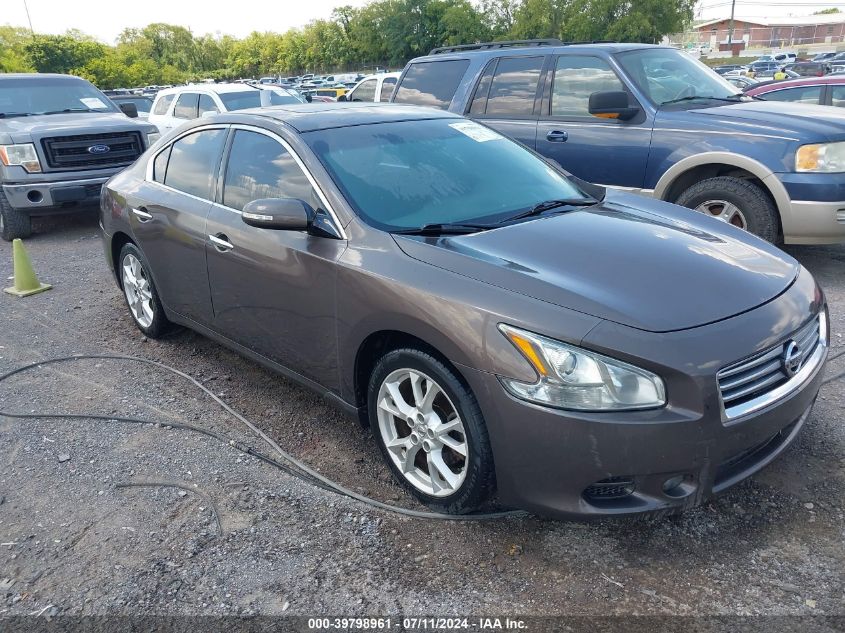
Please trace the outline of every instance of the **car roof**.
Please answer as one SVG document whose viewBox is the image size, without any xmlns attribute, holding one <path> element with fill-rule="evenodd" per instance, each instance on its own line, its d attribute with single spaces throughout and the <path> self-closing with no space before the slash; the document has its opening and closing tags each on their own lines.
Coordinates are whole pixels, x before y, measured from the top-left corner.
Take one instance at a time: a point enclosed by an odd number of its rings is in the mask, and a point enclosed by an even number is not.
<svg viewBox="0 0 845 633">
<path fill-rule="evenodd" d="M 80 77 L 73 75 L 57 73 L 0 73 L 0 81 L 7 79 L 43 78 L 77 81 L 88 81 Z"/>
<path fill-rule="evenodd" d="M 805 77 L 772 82 L 767 82 L 762 85 L 753 87 L 746 92 L 749 94 L 761 93 L 793 87 L 833 84 L 845 84 L 845 75 L 838 76 L 836 75 L 826 75 L 821 77 Z"/>
<path fill-rule="evenodd" d="M 164 89 L 158 92 L 159 95 L 178 94 L 184 92 L 205 92 L 221 94 L 236 92 L 245 92 L 249 90 L 260 90 L 264 88 L 258 88 L 245 83 L 221 83 L 217 84 L 193 84 Z"/>
<path fill-rule="evenodd" d="M 301 133 L 324 129 L 381 123 L 416 120 L 462 118 L 458 115 L 437 109 L 416 106 L 361 102 L 292 104 L 242 110 L 229 114 L 211 118 L 225 121 L 244 122 L 238 118 L 258 116 L 284 122 Z"/>
<path fill-rule="evenodd" d="M 611 54 L 633 50 L 655 48 L 679 50 L 673 47 L 638 43 L 562 43 L 559 45 L 551 44 L 539 46 L 513 46 L 497 48 L 489 48 L 438 52 L 413 59 L 412 62 L 435 59 L 441 60 L 476 58 L 474 57 L 490 58 L 504 56 L 518 55 L 524 53 L 560 54 L 564 52 L 574 54 L 587 52 L 604 51 Z"/>
</svg>

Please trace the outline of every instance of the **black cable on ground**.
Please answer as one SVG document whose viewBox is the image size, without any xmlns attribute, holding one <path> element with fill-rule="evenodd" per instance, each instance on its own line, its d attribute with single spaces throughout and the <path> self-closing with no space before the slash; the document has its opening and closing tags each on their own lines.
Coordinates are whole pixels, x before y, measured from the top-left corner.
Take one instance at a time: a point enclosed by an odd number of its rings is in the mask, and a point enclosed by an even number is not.
<svg viewBox="0 0 845 633">
<path fill-rule="evenodd" d="M 455 515 L 436 513 L 403 508 L 375 500 L 355 492 L 327 478 L 288 453 L 249 420 L 233 409 L 199 381 L 186 373 L 158 361 L 131 356 L 112 354 L 96 354 L 92 355 L 76 355 L 47 359 L 22 366 L 0 375 L 0 384 L 16 375 L 46 365 L 83 360 L 108 360 L 129 361 L 150 365 L 174 374 L 190 382 L 209 396 L 228 413 L 247 426 L 250 430 L 273 448 L 287 464 L 280 462 L 251 448 L 244 444 L 219 433 L 184 423 L 159 423 L 132 417 L 85 414 L 71 414 L 58 412 L 40 413 L 21 413 L 0 411 L 0 416 L 16 419 L 68 419 L 91 420 L 165 426 L 171 428 L 196 432 L 221 441 L 246 454 L 250 455 L 310 484 L 348 497 L 375 508 L 415 518 L 460 521 L 494 520 L 508 517 L 527 516 L 524 511 L 506 511 L 490 513 Z"/>
<path fill-rule="evenodd" d="M 116 483 L 114 487 L 118 489 L 127 488 L 144 488 L 163 487 L 178 488 L 203 497 L 205 498 L 211 509 L 217 526 L 219 536 L 223 536 L 224 532 L 218 510 L 212 498 L 204 492 L 184 484 L 173 482 L 147 481 L 132 481 L 134 482 Z"/>
</svg>

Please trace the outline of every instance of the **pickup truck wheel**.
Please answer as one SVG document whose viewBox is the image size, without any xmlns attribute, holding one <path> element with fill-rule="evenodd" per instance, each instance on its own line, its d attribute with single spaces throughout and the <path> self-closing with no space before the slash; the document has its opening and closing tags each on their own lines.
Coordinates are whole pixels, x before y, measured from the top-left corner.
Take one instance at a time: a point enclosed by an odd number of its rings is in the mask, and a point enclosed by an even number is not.
<svg viewBox="0 0 845 633">
<path fill-rule="evenodd" d="M 18 238 L 23 239 L 29 237 L 32 232 L 32 225 L 30 216 L 24 212 L 13 208 L 9 203 L 4 193 L 0 190 L 0 238 L 6 241 L 11 241 Z"/>
<path fill-rule="evenodd" d="M 748 231 L 774 244 L 778 239 L 779 232 L 778 213 L 771 199 L 758 185 L 740 178 L 721 176 L 707 179 L 697 183 L 686 190 L 676 200 L 677 204 L 699 211 L 737 227 Z"/>
<path fill-rule="evenodd" d="M 493 460 L 486 427 L 478 403 L 468 386 L 446 365 L 431 355 L 419 350 L 409 348 L 389 352 L 378 362 L 370 378 L 368 389 L 368 410 L 371 426 L 387 464 L 400 483 L 433 510 L 453 514 L 463 514 L 477 509 L 492 498 L 495 487 Z"/>
</svg>

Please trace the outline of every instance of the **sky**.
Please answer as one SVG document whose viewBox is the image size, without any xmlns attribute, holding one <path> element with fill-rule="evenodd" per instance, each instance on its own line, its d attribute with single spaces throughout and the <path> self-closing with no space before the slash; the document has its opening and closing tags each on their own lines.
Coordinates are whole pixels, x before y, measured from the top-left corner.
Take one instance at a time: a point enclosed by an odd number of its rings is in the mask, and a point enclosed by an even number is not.
<svg viewBox="0 0 845 633">
<path fill-rule="evenodd" d="M 150 23 L 165 22 L 187 27 L 196 35 L 219 33 L 242 37 L 254 31 L 285 31 L 292 27 L 300 27 L 314 19 L 329 18 L 334 7 L 343 5 L 362 6 L 366 0 L 127 0 L 0 0 L 0 22 L 17 26 L 28 26 L 25 3 L 28 7 L 34 31 L 45 33 L 61 33 L 73 27 L 111 45 L 124 28 L 145 26 Z"/>
<path fill-rule="evenodd" d="M 107 43 L 113 43 L 118 34 L 126 27 L 141 27 L 153 22 L 166 22 L 188 27 L 197 35 L 216 32 L 242 37 L 255 30 L 282 32 L 292 27 L 301 27 L 311 20 L 330 17 L 333 7 L 347 4 L 357 6 L 365 4 L 367 0 L 136 0 L 1 0 L 0 22 L 18 26 L 28 26 L 25 2 L 28 6 L 33 28 L 38 32 L 61 33 L 70 28 L 79 29 Z M 816 11 L 835 6 L 845 12 L 845 2 L 798 0 L 736 0 L 736 16 L 752 18 L 809 15 Z M 695 17 L 699 19 L 714 19 L 729 16 L 731 0 L 699 0 Z"/>
</svg>

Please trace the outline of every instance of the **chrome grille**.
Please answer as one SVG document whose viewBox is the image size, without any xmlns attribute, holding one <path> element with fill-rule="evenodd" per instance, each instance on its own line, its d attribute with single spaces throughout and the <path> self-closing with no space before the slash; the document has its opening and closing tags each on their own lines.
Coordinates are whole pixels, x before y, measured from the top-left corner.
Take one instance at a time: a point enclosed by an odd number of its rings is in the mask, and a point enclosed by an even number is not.
<svg viewBox="0 0 845 633">
<path fill-rule="evenodd" d="M 787 372 L 784 365 L 784 356 L 791 341 L 797 343 L 799 351 L 798 372 L 820 343 L 820 320 L 818 316 L 803 326 L 785 341 L 766 350 L 752 357 L 725 367 L 716 374 L 722 399 L 726 411 L 733 407 L 746 403 L 770 391 L 787 382 L 791 377 Z"/>
<path fill-rule="evenodd" d="M 141 135 L 138 131 L 103 134 L 93 134 L 45 138 L 41 141 L 48 167 L 52 169 L 94 169 L 128 165 L 134 162 L 144 151 Z M 108 146 L 108 151 L 95 154 L 90 152 L 89 148 L 96 145 Z"/>
</svg>

